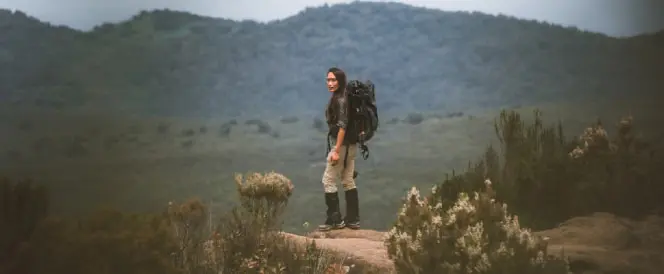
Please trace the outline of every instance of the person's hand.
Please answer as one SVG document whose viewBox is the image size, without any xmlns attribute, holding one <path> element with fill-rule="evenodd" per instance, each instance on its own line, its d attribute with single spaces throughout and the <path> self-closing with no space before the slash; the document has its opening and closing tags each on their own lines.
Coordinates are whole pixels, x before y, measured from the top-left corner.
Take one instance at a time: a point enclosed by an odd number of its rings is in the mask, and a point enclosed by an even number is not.
<svg viewBox="0 0 664 274">
<path fill-rule="evenodd" d="M 332 163 L 334 165 L 338 162 L 339 158 L 339 157 L 338 153 L 334 150 L 333 150 L 328 154 L 327 161 Z"/>
</svg>

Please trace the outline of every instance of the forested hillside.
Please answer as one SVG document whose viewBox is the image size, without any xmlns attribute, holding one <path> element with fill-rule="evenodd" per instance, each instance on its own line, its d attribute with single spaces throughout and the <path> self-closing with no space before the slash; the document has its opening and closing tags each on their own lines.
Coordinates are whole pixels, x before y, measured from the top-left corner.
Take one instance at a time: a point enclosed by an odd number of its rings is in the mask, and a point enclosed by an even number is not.
<svg viewBox="0 0 664 274">
<path fill-rule="evenodd" d="M 475 13 L 445 12 L 392 3 L 353 3 L 307 9 L 287 19 L 266 23 L 209 18 L 166 10 L 143 12 L 120 24 L 105 24 L 89 32 L 81 32 L 40 22 L 20 12 L 0 11 L 0 94 L 3 104 L 60 108 L 88 106 L 95 109 L 122 110 L 134 113 L 167 115 L 266 115 L 270 113 L 300 113 L 304 111 L 317 111 L 325 96 L 323 77 L 328 66 L 341 66 L 353 78 L 372 79 L 380 91 L 379 103 L 382 110 L 443 109 L 515 105 L 557 99 L 568 99 L 626 92 L 648 92 L 655 88 L 657 66 L 661 66 L 661 58 L 655 50 L 661 42 L 658 37 L 619 39 L 539 22 Z"/>
</svg>

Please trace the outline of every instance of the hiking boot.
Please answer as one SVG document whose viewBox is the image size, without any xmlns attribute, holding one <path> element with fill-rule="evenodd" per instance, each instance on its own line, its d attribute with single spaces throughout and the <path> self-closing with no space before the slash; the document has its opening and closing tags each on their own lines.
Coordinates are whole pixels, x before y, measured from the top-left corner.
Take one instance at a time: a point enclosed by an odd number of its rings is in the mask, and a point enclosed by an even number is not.
<svg viewBox="0 0 664 274">
<path fill-rule="evenodd" d="M 345 191 L 346 210 L 345 223 L 346 227 L 353 229 L 360 229 L 359 210 L 359 201 L 357 188 Z"/>
<path fill-rule="evenodd" d="M 327 218 L 324 224 L 318 227 L 319 231 L 327 231 L 335 229 L 341 229 L 345 227 L 345 225 L 340 213 L 338 192 L 332 193 L 325 193 L 325 202 L 327 206 Z"/>
</svg>

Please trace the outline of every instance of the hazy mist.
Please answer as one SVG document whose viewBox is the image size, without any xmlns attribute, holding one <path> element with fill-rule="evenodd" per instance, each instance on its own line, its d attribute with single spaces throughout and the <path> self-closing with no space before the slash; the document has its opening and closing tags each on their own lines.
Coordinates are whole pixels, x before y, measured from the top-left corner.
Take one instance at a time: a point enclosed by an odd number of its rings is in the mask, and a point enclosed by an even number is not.
<svg viewBox="0 0 664 274">
<path fill-rule="evenodd" d="M 125 20 L 143 10 L 168 8 L 173 10 L 186 11 L 205 16 L 228 18 L 237 20 L 248 19 L 258 20 L 263 22 L 292 16 L 307 7 L 338 3 L 348 3 L 353 1 L 333 0 L 225 0 L 221 1 L 207 0 L 184 1 L 174 0 L 152 0 L 138 1 L 120 0 L 116 1 L 62 0 L 57 2 L 46 0 L 0 0 L 0 8 L 19 9 L 42 20 L 79 29 L 89 29 L 104 22 L 114 22 Z M 634 0 L 630 1 L 612 0 L 587 0 L 583 1 L 565 0 L 530 1 L 526 0 L 499 0 L 491 1 L 473 0 L 466 1 L 450 0 L 446 1 L 418 0 L 401 0 L 396 2 L 451 11 L 461 10 L 466 11 L 477 11 L 493 14 L 500 13 L 517 17 L 544 21 L 567 26 L 576 26 L 581 29 L 603 33 L 613 36 L 632 36 L 640 33 L 656 31 L 664 28 L 664 2 L 655 0 Z"/>
</svg>

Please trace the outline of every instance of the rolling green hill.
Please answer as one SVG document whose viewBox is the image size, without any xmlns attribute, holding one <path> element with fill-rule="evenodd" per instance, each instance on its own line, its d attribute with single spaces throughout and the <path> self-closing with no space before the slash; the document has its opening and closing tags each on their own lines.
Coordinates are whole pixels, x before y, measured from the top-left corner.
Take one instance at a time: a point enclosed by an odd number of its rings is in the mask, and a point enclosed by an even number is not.
<svg viewBox="0 0 664 274">
<path fill-rule="evenodd" d="M 80 107 L 145 114 L 232 116 L 317 112 L 325 98 L 323 75 L 329 66 L 341 66 L 353 78 L 370 79 L 377 83 L 379 90 L 379 104 L 384 111 L 431 110 L 517 105 L 558 99 L 567 100 L 625 92 L 645 94 L 652 91 L 661 83 L 655 72 L 662 58 L 655 52 L 660 38 L 620 39 L 544 23 L 476 13 L 446 12 L 393 3 L 352 3 L 306 9 L 295 16 L 267 23 L 218 19 L 165 10 L 143 12 L 122 23 L 102 25 L 89 32 L 81 32 L 40 22 L 22 13 L 0 12 L 0 72 L 3 103 L 17 106 L 63 108 Z"/>
</svg>

